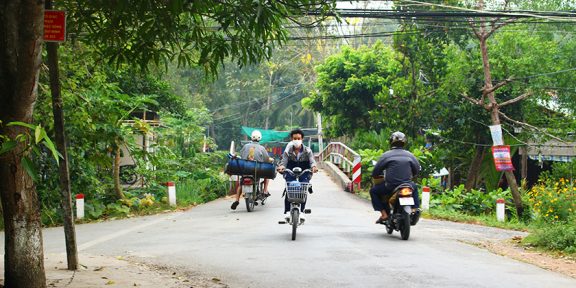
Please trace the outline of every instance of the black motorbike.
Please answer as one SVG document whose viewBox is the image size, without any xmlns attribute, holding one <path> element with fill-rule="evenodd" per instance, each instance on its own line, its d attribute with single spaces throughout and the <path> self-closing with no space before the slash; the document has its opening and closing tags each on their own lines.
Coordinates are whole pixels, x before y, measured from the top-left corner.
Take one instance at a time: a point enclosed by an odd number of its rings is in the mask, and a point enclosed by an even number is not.
<svg viewBox="0 0 576 288">
<path fill-rule="evenodd" d="M 248 212 L 252 212 L 257 205 L 259 200 L 261 205 L 265 205 L 265 202 L 268 196 L 263 193 L 264 185 L 263 179 L 260 179 L 250 175 L 246 175 L 241 177 L 240 184 L 241 182 L 241 190 L 245 198 L 246 208 Z"/>
<path fill-rule="evenodd" d="M 405 183 L 396 187 L 390 197 L 382 199 L 383 203 L 389 205 L 391 208 L 391 212 L 388 220 L 382 223 L 386 226 L 386 230 L 388 234 L 392 234 L 394 230 L 399 231 L 402 240 L 409 240 L 411 226 L 416 225 L 420 217 L 420 211 L 413 209 L 415 205 L 413 195 L 414 192 L 410 183 Z"/>
</svg>

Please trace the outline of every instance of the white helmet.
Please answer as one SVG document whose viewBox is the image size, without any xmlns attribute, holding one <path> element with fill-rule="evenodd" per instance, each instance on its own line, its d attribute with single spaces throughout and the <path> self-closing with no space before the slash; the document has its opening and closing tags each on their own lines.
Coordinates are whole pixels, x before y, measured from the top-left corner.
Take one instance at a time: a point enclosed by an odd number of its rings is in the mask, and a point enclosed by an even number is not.
<svg viewBox="0 0 576 288">
<path fill-rule="evenodd" d="M 254 130 L 251 134 L 251 140 L 257 142 L 258 142 L 262 139 L 262 135 L 260 131 L 258 130 Z"/>
</svg>

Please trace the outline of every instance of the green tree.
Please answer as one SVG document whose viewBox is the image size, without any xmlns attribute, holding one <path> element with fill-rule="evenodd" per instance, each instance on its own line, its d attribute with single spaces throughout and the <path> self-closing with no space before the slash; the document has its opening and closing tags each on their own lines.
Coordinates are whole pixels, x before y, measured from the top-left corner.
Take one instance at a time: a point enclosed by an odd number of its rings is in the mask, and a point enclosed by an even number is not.
<svg viewBox="0 0 576 288">
<path fill-rule="evenodd" d="M 400 59 L 401 55 L 389 47 L 385 46 L 380 42 L 371 47 L 362 47 L 356 50 L 346 47 L 339 53 L 327 58 L 325 62 L 317 67 L 317 75 L 316 90 L 302 103 L 313 110 L 321 113 L 329 124 L 328 131 L 332 136 L 353 135 L 355 130 L 377 128 L 372 121 L 371 112 L 379 106 L 389 108 L 395 95 L 402 95 L 408 81 L 401 76 L 402 70 Z M 394 95 L 390 95 L 389 88 L 399 92 Z"/>
<path fill-rule="evenodd" d="M 537 66 L 541 68 L 554 68 L 558 66 L 550 64 L 563 61 L 554 60 L 550 55 L 556 55 L 554 42 L 548 42 L 544 39 L 527 35 L 523 38 L 514 38 L 518 35 L 504 34 L 499 37 L 512 37 L 517 41 L 504 40 L 496 41 L 503 49 L 496 53 L 488 53 L 488 39 L 498 36 L 496 32 L 514 21 L 514 19 L 503 20 L 499 18 L 488 20 L 481 16 L 479 24 L 471 24 L 472 30 L 479 43 L 478 54 L 474 55 L 480 59 L 481 66 L 474 68 L 469 67 L 465 70 L 452 67 L 454 74 L 459 73 L 461 81 L 460 89 L 466 87 L 472 89 L 473 85 L 462 84 L 469 80 L 462 79 L 462 71 L 481 71 L 483 85 L 479 88 L 480 93 L 473 91 L 462 91 L 462 96 L 474 104 L 485 109 L 489 114 L 492 125 L 502 124 L 501 118 L 510 123 L 526 126 L 532 128 L 536 128 L 524 122 L 512 119 L 505 111 L 514 104 L 534 95 L 533 84 L 543 81 L 531 75 L 524 76 L 524 83 L 518 81 L 512 85 L 509 83 L 522 77 L 510 75 L 512 74 L 521 75 L 533 70 Z M 523 213 L 523 206 L 515 175 L 512 171 L 505 171 L 504 174 L 511 189 L 517 213 L 521 217 Z M 480 0 L 477 5 L 480 10 L 484 9 L 484 1 Z M 493 80 L 499 76 L 499 81 Z M 509 3 L 505 2 L 505 9 Z M 463 68 L 461 63 L 456 64 Z M 464 55 L 459 52 L 455 54 Z M 468 92 L 473 93 L 471 97 Z"/>
</svg>

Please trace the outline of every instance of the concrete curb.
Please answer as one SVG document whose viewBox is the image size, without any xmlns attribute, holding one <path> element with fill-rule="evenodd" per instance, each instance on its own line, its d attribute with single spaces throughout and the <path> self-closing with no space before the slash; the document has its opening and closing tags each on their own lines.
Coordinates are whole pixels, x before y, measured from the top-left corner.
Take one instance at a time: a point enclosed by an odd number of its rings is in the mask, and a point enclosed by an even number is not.
<svg viewBox="0 0 576 288">
<path fill-rule="evenodd" d="M 330 162 L 326 161 L 320 163 L 320 167 L 325 170 L 325 171 L 334 181 L 336 183 L 345 191 L 350 192 L 349 188 L 352 182 L 348 177 L 348 176 L 341 171 L 337 166 Z"/>
</svg>

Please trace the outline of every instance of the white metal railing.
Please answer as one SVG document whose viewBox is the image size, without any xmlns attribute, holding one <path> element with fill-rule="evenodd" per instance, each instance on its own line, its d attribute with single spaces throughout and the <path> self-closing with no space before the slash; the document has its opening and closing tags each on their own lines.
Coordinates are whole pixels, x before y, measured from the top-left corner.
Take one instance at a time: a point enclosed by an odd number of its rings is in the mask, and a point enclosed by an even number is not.
<svg viewBox="0 0 576 288">
<path fill-rule="evenodd" d="M 330 142 L 323 151 L 319 152 L 319 160 L 322 162 L 326 161 L 330 162 L 334 164 L 342 171 L 347 175 L 352 182 L 349 188 L 352 193 L 355 188 L 360 189 L 361 175 L 361 156 L 350 148 L 344 144 L 340 142 Z"/>
</svg>

